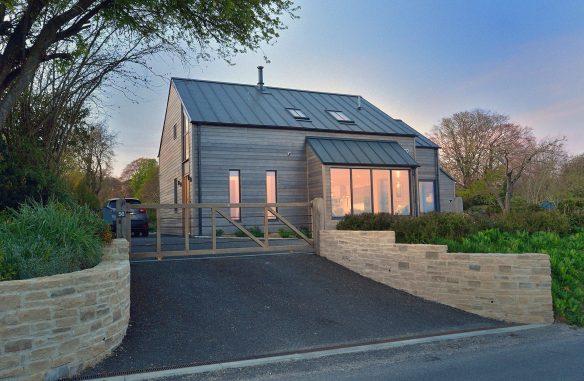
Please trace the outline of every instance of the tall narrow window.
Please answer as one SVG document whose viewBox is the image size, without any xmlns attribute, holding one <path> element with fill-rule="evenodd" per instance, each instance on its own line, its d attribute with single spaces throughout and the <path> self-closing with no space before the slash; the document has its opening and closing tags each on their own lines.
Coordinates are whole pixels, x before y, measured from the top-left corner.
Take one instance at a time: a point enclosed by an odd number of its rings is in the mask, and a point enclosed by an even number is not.
<svg viewBox="0 0 584 381">
<path fill-rule="evenodd" d="M 370 213 L 372 211 L 371 198 L 371 171 L 368 169 L 352 169 L 352 184 L 353 206 L 353 214 Z"/>
<path fill-rule="evenodd" d="M 190 125 L 188 117 L 185 113 L 183 113 L 182 136 L 182 155 L 183 161 L 189 160 L 190 158 L 191 145 L 190 134 Z"/>
<path fill-rule="evenodd" d="M 229 203 L 240 203 L 240 170 L 229 170 Z M 235 220 L 241 220 L 241 212 L 240 208 L 230 208 L 230 217 Z"/>
<path fill-rule="evenodd" d="M 390 179 L 390 170 L 372 170 L 373 188 L 373 201 L 374 213 L 391 213 L 391 202 Z"/>
<path fill-rule="evenodd" d="M 177 126 L 175 123 L 173 126 L 173 139 L 176 140 L 177 136 Z"/>
<path fill-rule="evenodd" d="M 266 203 L 277 203 L 277 172 L 272 170 L 268 170 L 270 171 L 266 171 Z M 276 219 L 276 216 L 271 213 L 268 214 L 268 219 Z M 273 209 L 277 211 L 276 207 Z"/>
<path fill-rule="evenodd" d="M 176 178 L 174 179 L 173 196 L 174 204 L 178 204 L 178 179 Z M 178 212 L 178 209 L 176 208 L 174 209 L 175 213 Z"/>
<path fill-rule="evenodd" d="M 436 208 L 435 205 L 435 185 L 434 181 L 419 181 L 419 199 L 420 213 L 425 213 L 434 212 Z"/>
<path fill-rule="evenodd" d="M 392 170 L 392 183 L 393 213 L 399 215 L 411 215 L 410 200 L 409 170 Z"/>
<path fill-rule="evenodd" d="M 331 168 L 330 171 L 331 196 L 332 214 L 333 217 L 342 217 L 347 214 L 351 214 L 351 192 L 350 169 Z"/>
</svg>

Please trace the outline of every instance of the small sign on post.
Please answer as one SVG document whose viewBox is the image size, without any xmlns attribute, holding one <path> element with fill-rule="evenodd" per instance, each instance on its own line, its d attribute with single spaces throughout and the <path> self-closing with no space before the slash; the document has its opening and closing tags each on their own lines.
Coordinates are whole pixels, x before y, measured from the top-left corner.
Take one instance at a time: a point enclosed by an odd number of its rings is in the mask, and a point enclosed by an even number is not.
<svg viewBox="0 0 584 381">
<path fill-rule="evenodd" d="M 125 238 L 125 233 L 127 228 L 126 225 L 126 213 L 125 209 L 126 207 L 126 203 L 124 198 L 118 198 L 116 201 L 116 238 Z"/>
</svg>

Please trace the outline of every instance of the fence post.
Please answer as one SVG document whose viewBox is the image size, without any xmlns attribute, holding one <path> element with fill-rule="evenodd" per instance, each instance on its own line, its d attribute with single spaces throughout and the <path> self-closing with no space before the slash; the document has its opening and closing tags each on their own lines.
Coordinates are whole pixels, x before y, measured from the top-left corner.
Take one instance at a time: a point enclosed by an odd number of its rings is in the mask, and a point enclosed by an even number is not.
<svg viewBox="0 0 584 381">
<path fill-rule="evenodd" d="M 125 205 L 125 198 L 120 197 L 116 201 L 116 238 L 125 238 L 127 226 L 126 225 L 126 221 L 125 214 L 126 216 Z"/>
<path fill-rule="evenodd" d="M 324 198 L 316 198 L 312 200 L 312 229 L 313 241 L 314 249 L 317 255 L 320 255 L 320 231 L 325 229 Z"/>
</svg>

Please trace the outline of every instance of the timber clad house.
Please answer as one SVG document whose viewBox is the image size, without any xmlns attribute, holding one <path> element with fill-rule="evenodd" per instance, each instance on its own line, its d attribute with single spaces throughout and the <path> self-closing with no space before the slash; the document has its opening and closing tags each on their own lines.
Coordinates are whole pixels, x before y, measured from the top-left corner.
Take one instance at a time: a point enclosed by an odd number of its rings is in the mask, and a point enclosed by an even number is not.
<svg viewBox="0 0 584 381">
<path fill-rule="evenodd" d="M 258 85 L 250 85 L 176 78 L 171 81 L 159 152 L 160 204 L 195 203 L 273 203 L 306 202 L 318 197 L 325 199 L 325 219 L 327 228 L 334 228 L 338 219 L 345 215 L 367 212 L 384 212 L 402 215 L 414 215 L 434 211 L 453 211 L 455 195 L 455 181 L 439 167 L 438 146 L 401 120 L 392 118 L 360 96 L 278 88 L 264 86 L 261 66 Z M 245 208 L 230 208 L 230 217 L 246 226 L 263 226 L 263 218 Z M 194 209 L 190 219 L 190 233 L 196 235 L 209 234 L 206 212 Z M 289 218 L 299 226 L 306 224 L 307 215 Z"/>
</svg>

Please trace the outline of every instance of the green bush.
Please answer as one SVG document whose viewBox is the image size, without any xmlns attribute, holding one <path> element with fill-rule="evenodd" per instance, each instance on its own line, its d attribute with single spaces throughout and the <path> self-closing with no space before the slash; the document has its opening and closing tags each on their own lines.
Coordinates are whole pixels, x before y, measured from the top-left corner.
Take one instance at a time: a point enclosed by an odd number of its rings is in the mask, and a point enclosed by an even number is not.
<svg viewBox="0 0 584 381">
<path fill-rule="evenodd" d="M 465 236 L 479 231 L 489 227 L 488 222 L 474 215 L 457 213 L 431 213 L 425 214 L 419 217 L 399 216 L 383 213 L 376 214 L 368 213 L 357 215 L 348 215 L 339 221 L 337 228 L 339 230 L 393 230 L 396 234 L 396 241 L 400 243 L 431 243 L 438 237 L 459 241 Z"/>
<path fill-rule="evenodd" d="M 254 226 L 250 228 L 246 228 L 253 236 L 258 237 L 263 237 L 263 233 L 261 229 L 259 227 L 255 226 Z M 242 231 L 238 229 L 234 234 L 238 237 L 247 237 L 247 235 Z"/>
<path fill-rule="evenodd" d="M 450 252 L 516 253 L 544 253 L 550 256 L 552 275 L 552 291 L 554 310 L 556 317 L 565 319 L 568 323 L 584 326 L 584 232 L 577 233 L 561 237 L 558 233 L 542 232 L 531 233 L 523 232 L 508 233 L 495 229 L 489 229 L 464 238 L 461 242 L 438 239 L 434 243 L 447 244 Z"/>
<path fill-rule="evenodd" d="M 224 230 L 222 229 L 216 229 L 216 236 L 219 237 L 223 236 L 224 232 Z"/>
<path fill-rule="evenodd" d="M 568 216 L 557 211 L 526 210 L 520 211 L 512 211 L 508 213 L 499 215 L 494 218 L 495 224 L 499 229 L 508 232 L 514 232 L 523 231 L 532 233 L 541 231 L 544 232 L 552 232 L 564 235 L 571 232 L 570 220 Z"/>
<path fill-rule="evenodd" d="M 97 265 L 101 259 L 101 244 L 107 227 L 99 217 L 87 207 L 73 204 L 65 204 L 54 201 L 50 201 L 46 206 L 35 202 L 24 203 L 17 211 L 13 210 L 7 219 L 0 227 L 0 241 L 3 254 L 0 263 L 0 273 L 4 280 L 13 279 L 24 279 L 82 270 Z"/>
<path fill-rule="evenodd" d="M 294 234 L 291 230 L 282 228 L 281 227 L 278 231 L 279 236 L 282 238 L 290 238 L 294 236 Z"/>
</svg>

